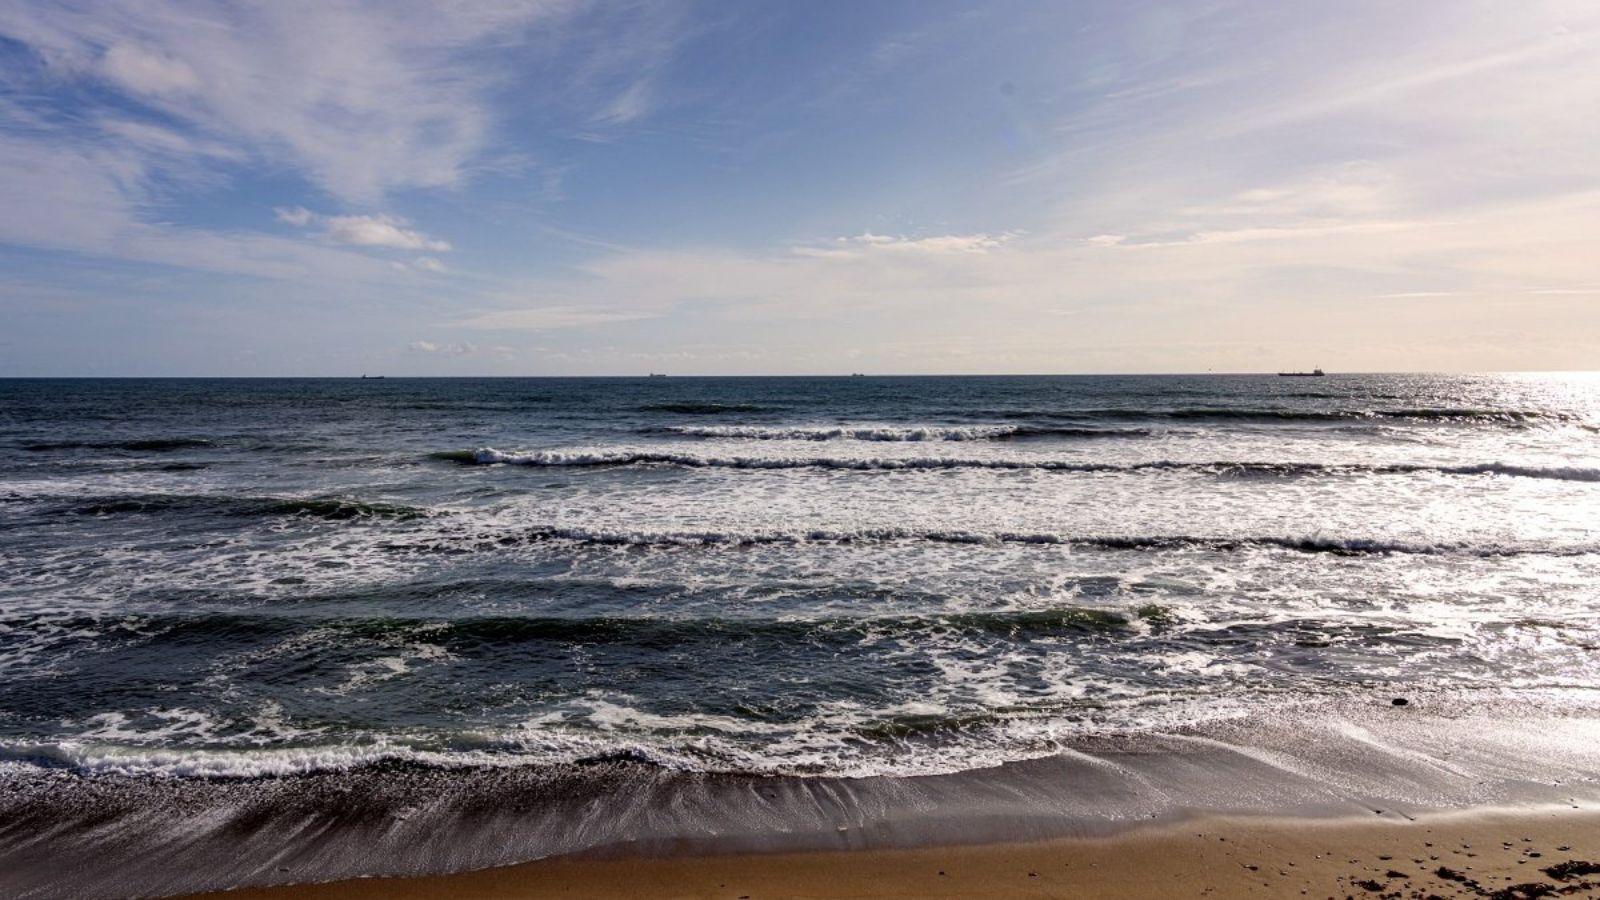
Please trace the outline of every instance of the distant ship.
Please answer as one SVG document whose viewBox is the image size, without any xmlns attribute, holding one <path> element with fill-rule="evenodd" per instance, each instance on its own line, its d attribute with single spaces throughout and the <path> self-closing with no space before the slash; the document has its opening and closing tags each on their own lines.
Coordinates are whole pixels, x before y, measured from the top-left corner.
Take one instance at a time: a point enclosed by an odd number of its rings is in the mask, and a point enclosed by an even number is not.
<svg viewBox="0 0 1600 900">
<path fill-rule="evenodd" d="M 373 376 L 364 374 L 359 377 L 364 380 L 380 380 L 385 378 L 386 376 L 381 375 Z"/>
<path fill-rule="evenodd" d="M 1322 377 L 1327 374 L 1320 368 L 1316 368 L 1309 372 L 1280 372 L 1276 374 L 1281 377 Z"/>
<path fill-rule="evenodd" d="M 857 378 L 866 377 L 864 373 L 857 372 L 851 373 L 851 377 Z"/>
<path fill-rule="evenodd" d="M 647 374 L 649 378 L 663 378 L 667 377 L 665 373 L 652 373 Z"/>
</svg>

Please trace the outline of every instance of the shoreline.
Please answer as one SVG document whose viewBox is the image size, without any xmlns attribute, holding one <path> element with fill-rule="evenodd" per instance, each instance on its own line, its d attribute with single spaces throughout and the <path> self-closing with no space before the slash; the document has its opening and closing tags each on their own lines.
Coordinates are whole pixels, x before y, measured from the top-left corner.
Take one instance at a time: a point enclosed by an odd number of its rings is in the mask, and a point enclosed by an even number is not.
<svg viewBox="0 0 1600 900">
<path fill-rule="evenodd" d="M 444 875 L 397 878 L 361 878 L 315 884 L 285 885 L 190 895 L 190 900 L 376 900 L 380 898 L 665 897 L 951 897 L 981 895 L 1029 897 L 1090 896 L 1099 898 L 1288 896 L 1459 897 L 1593 896 L 1600 886 L 1600 811 L 1569 805 L 1519 809 L 1499 807 L 1424 814 L 1416 817 L 1333 818 L 1201 815 L 1182 821 L 1145 825 L 1115 835 L 1030 842 L 881 849 L 642 857 L 589 856 L 565 857 Z"/>
<path fill-rule="evenodd" d="M 768 895 L 823 896 L 819 880 L 846 869 L 874 895 L 894 895 L 893 877 L 955 856 L 996 873 L 1027 865 L 1037 884 L 1067 890 L 1047 874 L 1057 856 L 1136 875 L 1140 891 L 1157 889 L 1138 860 L 1187 859 L 1184 872 L 1218 873 L 1258 863 L 1217 854 L 1248 838 L 1263 848 L 1349 832 L 1344 859 L 1367 859 L 1391 835 L 1450 824 L 1465 843 L 1518 842 L 1547 820 L 1571 824 L 1570 832 L 1550 833 L 1538 857 L 1505 865 L 1537 875 L 1532 859 L 1559 862 L 1600 858 L 1600 711 L 1574 698 L 1542 708 L 1528 696 L 1460 703 L 1414 694 L 1406 707 L 1391 706 L 1386 696 L 1284 710 L 1276 716 L 1146 734 L 1085 738 L 1046 757 L 942 775 L 848 778 L 686 772 L 616 757 L 556 767 L 433 768 L 384 763 L 352 769 L 258 778 L 142 776 L 12 764 L 0 768 L 0 895 L 36 898 L 151 896 L 336 897 L 286 885 L 339 884 L 339 890 L 437 891 L 466 896 L 517 896 L 517 891 L 678 896 L 717 896 L 721 885 L 754 879 Z M 1227 846 L 1196 851 L 1191 832 L 1237 831 Z M 933 885 L 950 896 L 979 889 L 949 873 Z M 1299 873 L 1316 861 L 1285 845 Z M 1227 883 L 1242 891 L 1261 885 L 1236 873 Z M 619 888 L 632 871 L 650 874 Z M 1118 897 L 1110 881 L 1095 891 Z"/>
</svg>

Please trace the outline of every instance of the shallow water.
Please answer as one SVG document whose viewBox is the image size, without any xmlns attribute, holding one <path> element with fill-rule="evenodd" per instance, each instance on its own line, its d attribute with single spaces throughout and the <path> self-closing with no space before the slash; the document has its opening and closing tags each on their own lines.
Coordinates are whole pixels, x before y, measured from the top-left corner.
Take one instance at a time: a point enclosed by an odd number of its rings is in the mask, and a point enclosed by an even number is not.
<svg viewBox="0 0 1600 900">
<path fill-rule="evenodd" d="M 1058 754 L 1082 740 L 1243 719 L 1291 702 L 1427 691 L 1548 698 L 1592 690 L 1600 673 L 1600 380 L 1592 376 L 1330 376 L 1325 378 L 1199 377 L 0 381 L 0 763 L 15 770 L 230 776 L 323 772 L 382 762 L 543 767 L 601 759 L 634 759 L 689 772 L 847 776 L 949 773 Z"/>
</svg>

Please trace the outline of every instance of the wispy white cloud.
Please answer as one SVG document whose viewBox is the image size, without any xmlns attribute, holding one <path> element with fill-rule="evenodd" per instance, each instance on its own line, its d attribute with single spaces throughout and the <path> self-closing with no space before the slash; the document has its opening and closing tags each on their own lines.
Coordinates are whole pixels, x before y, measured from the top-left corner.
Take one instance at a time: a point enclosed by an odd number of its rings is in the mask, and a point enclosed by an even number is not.
<svg viewBox="0 0 1600 900">
<path fill-rule="evenodd" d="M 1540 296 L 1593 296 L 1600 295 L 1600 285 L 1580 286 L 1556 288 L 1542 288 L 1530 289 L 1528 293 Z"/>
<path fill-rule="evenodd" d="M 595 121 L 607 125 L 623 125 L 642 117 L 651 109 L 653 86 L 649 79 L 641 79 L 629 85 L 618 94 L 594 116 Z"/>
<path fill-rule="evenodd" d="M 394 260 L 389 263 L 390 267 L 397 272 L 416 273 L 425 273 L 433 275 L 441 275 L 446 273 L 450 270 L 439 260 L 429 257 L 419 257 L 411 260 Z"/>
<path fill-rule="evenodd" d="M 446 241 L 435 239 L 409 227 L 404 219 L 387 215 L 365 216 L 328 216 L 322 220 L 326 226 L 325 236 L 331 241 L 349 245 L 435 252 L 450 251 L 451 245 Z"/>
<path fill-rule="evenodd" d="M 247 156 L 240 148 L 215 141 L 195 138 L 156 124 L 123 117 L 105 116 L 98 120 L 99 127 L 113 138 L 156 153 L 172 155 L 178 157 L 193 157 L 240 162 Z"/>
<path fill-rule="evenodd" d="M 452 249 L 450 242 L 431 237 L 411 227 L 406 219 L 386 214 L 328 216 L 298 206 L 274 208 L 274 217 L 278 222 L 300 228 L 319 227 L 316 237 L 328 243 L 368 248 L 434 252 L 446 252 Z M 406 262 L 393 262 L 392 267 L 399 271 L 415 270 L 439 274 L 446 270 L 444 264 L 435 257 L 421 256 Z"/>
<path fill-rule="evenodd" d="M 493 120 L 486 99 L 490 76 L 469 64 L 470 48 L 569 13 L 573 4 L 558 2 L 483 3 L 461 8 L 411 0 L 396 3 L 196 4 L 173 0 L 149 0 L 133 5 L 86 0 L 46 4 L 10 3 L 0 10 L 0 33 L 37 51 L 58 75 L 97 79 L 188 128 L 296 167 L 332 195 L 357 204 L 375 203 L 392 189 L 453 186 L 490 139 Z"/>
<path fill-rule="evenodd" d="M 276 220 L 282 223 L 298 227 L 308 226 L 320 218 L 317 214 L 302 207 L 293 207 L 283 208 L 274 208 L 274 215 Z"/>
<path fill-rule="evenodd" d="M 113 237 L 133 223 L 134 209 L 148 167 L 137 157 L 91 146 L 63 146 L 58 143 L 0 133 L 0 242 L 60 249 L 110 250 Z"/>
<path fill-rule="evenodd" d="M 1292 187 L 1275 187 L 1251 198 L 1260 203 L 1280 201 L 1284 225 L 1188 232 L 1168 240 L 1102 235 L 1091 241 L 1063 233 L 907 238 L 865 235 L 767 254 L 710 249 L 620 251 L 586 265 L 578 278 L 539 280 L 499 299 L 508 307 L 452 324 L 487 329 L 605 326 L 635 318 L 697 323 L 688 333 L 759 333 L 765 347 L 814 330 L 826 337 L 809 358 L 846 366 L 849 337 L 870 342 L 871 354 L 912 370 L 1005 369 L 1009 371 L 1255 369 L 1280 367 L 1309 352 L 1330 366 L 1365 367 L 1400 358 L 1438 369 L 1455 366 L 1463 343 L 1509 313 L 1531 323 L 1572 316 L 1600 282 L 1600 259 L 1581 248 L 1600 215 L 1600 193 L 1581 193 L 1518 203 L 1488 203 L 1434 217 L 1391 219 L 1367 214 L 1365 199 L 1336 216 Z M 1538 338 L 1502 334 L 1505 360 L 1529 351 Z M 514 309 L 518 297 L 561 298 L 558 306 Z"/>
<path fill-rule="evenodd" d="M 88 142 L 0 135 L 0 243 L 69 251 L 199 270 L 279 279 L 294 278 L 384 282 L 394 277 L 381 262 L 357 254 L 268 234 L 232 231 L 210 231 L 142 221 L 142 211 L 149 198 L 146 184 L 158 165 L 140 152 Z"/>
<path fill-rule="evenodd" d="M 686 19 L 686 6 L 668 2 L 625 2 L 611 5 L 617 18 L 578 19 L 565 39 L 591 48 L 588 56 L 569 74 L 569 83 L 579 90 L 577 101 L 584 104 L 588 127 L 575 130 L 574 137 L 603 142 L 612 138 L 609 132 L 655 114 L 664 103 L 667 92 L 662 85 L 667 67 L 698 27 Z"/>
<path fill-rule="evenodd" d="M 200 85 L 200 80 L 193 69 L 185 62 L 159 51 L 153 51 L 130 43 L 118 43 L 109 47 L 99 61 L 99 70 L 112 81 L 137 94 L 161 96 L 193 93 Z"/>
<path fill-rule="evenodd" d="M 985 233 L 954 235 L 938 235 L 915 238 L 874 234 L 868 231 L 855 236 L 838 238 L 826 244 L 809 244 L 792 247 L 791 252 L 798 256 L 841 259 L 860 258 L 873 253 L 896 253 L 933 256 L 951 254 L 985 254 L 998 249 L 1021 233 L 1009 232 L 993 235 Z"/>
<path fill-rule="evenodd" d="M 193 258 L 200 269 L 289 277 L 298 269 L 323 278 L 350 271 L 360 278 L 396 278 L 390 266 L 329 247 L 297 246 L 277 235 L 174 227 L 156 216 L 179 192 L 216 190 L 242 174 L 241 165 L 296 173 L 347 206 L 373 208 L 401 190 L 462 187 L 470 176 L 499 171 L 510 156 L 498 142 L 495 92 L 505 84 L 509 48 L 520 47 L 518 61 L 583 72 L 589 88 L 563 88 L 571 79 L 551 78 L 550 99 L 607 110 L 616 100 L 611 83 L 649 75 L 678 39 L 661 15 L 637 27 L 618 11 L 583 0 L 492 0 L 464 5 L 411 0 L 322 3 L 197 3 L 186 0 L 153 0 L 129 5 L 100 0 L 0 3 L 0 36 L 14 43 L 3 83 L 25 89 L 0 100 L 0 242 L 180 265 Z M 279 211 L 279 221 L 300 227 L 319 222 L 323 245 L 443 253 L 452 246 L 393 215 L 358 210 L 323 217 L 296 206 Z M 568 45 L 563 32 L 580 27 L 598 32 L 609 26 L 626 50 Z M 406 265 L 412 271 L 443 272 L 438 259 L 424 255 Z M 214 260 L 180 249 L 186 244 L 230 250 Z M 70 103 L 31 102 L 59 90 L 76 91 Z M 92 99 L 106 91 L 121 95 L 114 103 Z M 648 114 L 640 102 L 627 115 Z"/>
<path fill-rule="evenodd" d="M 510 309 L 487 312 L 452 323 L 454 327 L 490 330 L 550 330 L 603 325 L 654 317 L 655 313 L 643 310 L 589 308 L 573 306 L 551 306 L 538 308 Z"/>
<path fill-rule="evenodd" d="M 463 355 L 472 354 L 479 351 L 479 346 L 470 342 L 440 343 L 424 340 L 418 340 L 409 344 L 408 349 L 414 352 L 432 354 Z"/>
</svg>

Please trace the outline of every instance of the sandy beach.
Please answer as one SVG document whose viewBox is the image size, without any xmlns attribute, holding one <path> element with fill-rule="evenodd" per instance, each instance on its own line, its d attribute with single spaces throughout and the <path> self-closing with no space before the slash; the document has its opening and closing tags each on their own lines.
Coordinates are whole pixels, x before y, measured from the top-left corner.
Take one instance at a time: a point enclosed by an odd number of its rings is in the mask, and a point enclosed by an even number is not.
<svg viewBox="0 0 1600 900">
<path fill-rule="evenodd" d="M 1410 820 L 1389 814 L 1371 820 L 1243 817 L 1203 817 L 1139 829 L 1118 836 L 1026 843 L 872 851 L 653 858 L 563 858 L 438 877 L 362 879 L 196 895 L 231 900 L 362 900 L 366 898 L 663 897 L 951 897 L 974 896 L 1139 898 L 1158 897 L 1486 897 L 1600 896 L 1600 811 L 1550 807 L 1433 814 Z"/>
</svg>

